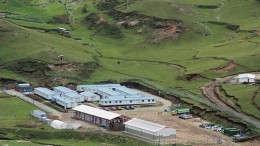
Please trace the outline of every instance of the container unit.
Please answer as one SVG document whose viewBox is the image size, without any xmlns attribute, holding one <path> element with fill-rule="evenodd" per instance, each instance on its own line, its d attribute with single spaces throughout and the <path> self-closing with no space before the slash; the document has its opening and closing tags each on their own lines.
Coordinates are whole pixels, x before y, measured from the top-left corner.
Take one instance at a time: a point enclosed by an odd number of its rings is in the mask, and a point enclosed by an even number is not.
<svg viewBox="0 0 260 146">
<path fill-rule="evenodd" d="M 99 101 L 100 100 L 100 96 L 94 93 L 89 91 L 86 91 L 79 94 L 82 95 L 84 97 L 85 101 L 91 102 L 95 101 Z"/>
<path fill-rule="evenodd" d="M 72 92 L 76 93 L 77 93 L 77 92 L 66 87 L 60 86 L 56 87 L 55 86 L 53 91 L 56 92 L 54 93 L 62 96 L 65 96 L 65 94 L 70 93 L 74 93 Z"/>
<path fill-rule="evenodd" d="M 63 109 L 72 108 L 73 108 L 77 106 L 77 103 L 75 99 L 64 97 L 59 95 L 55 95 L 54 97 L 53 95 L 52 101 L 63 107 L 65 108 Z"/>
<path fill-rule="evenodd" d="M 48 100 L 51 100 L 53 95 L 54 95 L 54 91 L 50 90 L 46 88 L 38 87 L 39 88 L 35 88 L 34 91 L 35 94 L 40 96 Z"/>
<path fill-rule="evenodd" d="M 113 106 L 130 105 L 135 105 L 150 104 L 154 104 L 156 103 L 156 99 L 152 97 L 148 97 L 132 98 L 127 98 L 123 96 L 119 97 L 115 97 L 103 98 L 99 100 L 99 105 L 102 106 Z"/>
<path fill-rule="evenodd" d="M 121 93 L 111 90 L 113 89 L 105 88 L 101 88 L 99 89 L 98 89 L 96 93 L 101 96 L 101 98 L 116 97 L 122 96 Z"/>
<path fill-rule="evenodd" d="M 100 88 L 113 88 L 122 86 L 119 84 L 101 84 L 99 85 L 78 85 L 77 87 L 77 91 L 83 92 L 84 91 L 90 91 L 95 92 Z"/>
<path fill-rule="evenodd" d="M 73 99 L 77 100 L 75 101 L 77 102 L 84 102 L 85 100 L 83 96 L 75 92 L 69 92 L 71 93 L 67 93 L 66 92 L 65 97 Z"/>
<path fill-rule="evenodd" d="M 241 130 L 236 128 L 224 128 L 224 134 L 230 136 L 236 135 L 241 133 Z"/>
<path fill-rule="evenodd" d="M 15 89 L 17 91 L 27 95 L 28 94 L 32 94 L 33 93 L 33 89 L 30 84 L 26 83 L 22 83 L 24 84 L 16 84 Z"/>
<path fill-rule="evenodd" d="M 140 97 L 144 96 L 144 95 L 137 91 L 127 88 L 123 86 L 119 86 L 121 87 L 117 87 L 113 88 L 113 90 L 120 93 L 126 97 Z"/>
</svg>

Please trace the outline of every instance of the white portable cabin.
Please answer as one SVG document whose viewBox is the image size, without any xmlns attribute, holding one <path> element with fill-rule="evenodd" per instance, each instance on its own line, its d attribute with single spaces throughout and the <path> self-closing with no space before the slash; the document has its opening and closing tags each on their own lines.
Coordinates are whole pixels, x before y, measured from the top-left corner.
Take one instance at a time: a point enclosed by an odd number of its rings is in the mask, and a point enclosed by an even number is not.
<svg viewBox="0 0 260 146">
<path fill-rule="evenodd" d="M 54 87 L 54 90 L 55 94 L 62 95 L 60 96 L 65 96 L 65 94 L 70 93 L 74 93 L 72 92 L 76 93 L 77 93 L 77 92 L 66 87 L 60 86 L 56 87 Z"/>
<path fill-rule="evenodd" d="M 252 74 L 239 74 L 238 78 L 238 82 L 241 83 L 254 83 L 255 81 L 256 75 Z"/>
<path fill-rule="evenodd" d="M 79 90 L 80 92 L 85 91 L 89 91 L 96 92 L 98 89 L 103 88 L 112 88 L 119 87 L 122 85 L 118 84 L 102 84 L 98 85 L 79 85 L 76 87 L 78 92 Z"/>
<path fill-rule="evenodd" d="M 118 92 L 127 97 L 138 97 L 145 96 L 143 95 L 139 92 L 136 91 L 123 86 L 118 87 L 112 89 L 117 92 Z"/>
<path fill-rule="evenodd" d="M 115 97 L 103 98 L 99 100 L 99 105 L 102 106 L 114 106 L 131 105 L 139 105 L 150 104 L 154 104 L 156 103 L 156 99 L 152 97 L 147 97 L 131 98 L 132 97 L 126 98 L 122 96 L 123 97 Z"/>
<path fill-rule="evenodd" d="M 53 121 L 52 121 L 50 126 L 54 128 L 55 129 L 67 129 L 67 123 L 61 122 L 63 121 L 55 120 Z"/>
<path fill-rule="evenodd" d="M 71 93 L 67 93 L 66 92 L 65 97 L 75 99 L 77 103 L 78 102 L 84 102 L 85 100 L 83 96 L 75 92 L 69 92 Z"/>
<path fill-rule="evenodd" d="M 97 90 L 96 93 L 100 95 L 102 98 L 113 97 L 117 97 L 122 96 L 122 94 L 118 92 L 111 90 L 113 89 L 105 88 L 101 88 Z"/>
<path fill-rule="evenodd" d="M 51 100 L 53 95 L 54 95 L 54 91 L 50 90 L 46 88 L 40 87 L 34 89 L 34 93 L 48 100 Z"/>
<path fill-rule="evenodd" d="M 156 141 L 164 140 L 167 139 L 167 140 L 176 138 L 176 130 L 172 128 L 170 128 L 166 126 L 151 122 L 135 118 L 132 119 L 124 123 L 125 125 L 125 130 L 124 132 L 130 135 L 136 136 L 144 139 L 148 139 Z"/>
<path fill-rule="evenodd" d="M 84 97 L 85 101 L 91 102 L 92 101 L 99 101 L 100 100 L 100 96 L 94 93 L 89 91 L 86 91 L 79 94 L 82 95 Z"/>
<path fill-rule="evenodd" d="M 46 113 L 40 110 L 35 110 L 30 114 L 33 116 L 40 119 L 41 118 L 42 118 L 46 117 Z"/>
<path fill-rule="evenodd" d="M 77 106 L 77 103 L 75 99 L 65 97 L 58 95 L 54 95 L 56 96 L 53 96 L 52 100 L 56 103 L 63 107 L 65 108 L 63 109 L 72 108 L 73 108 Z"/>
</svg>

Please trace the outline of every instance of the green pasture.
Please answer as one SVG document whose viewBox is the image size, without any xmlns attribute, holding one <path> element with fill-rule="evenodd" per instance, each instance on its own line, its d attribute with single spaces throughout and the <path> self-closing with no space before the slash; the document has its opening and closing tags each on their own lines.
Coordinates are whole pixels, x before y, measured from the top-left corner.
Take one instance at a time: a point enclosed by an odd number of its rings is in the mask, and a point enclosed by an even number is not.
<svg viewBox="0 0 260 146">
<path fill-rule="evenodd" d="M 225 91 L 226 91 L 229 96 L 233 96 L 238 100 L 237 103 L 243 112 L 244 112 L 249 115 L 251 115 L 259 119 L 260 111 L 253 105 L 253 101 L 252 99 L 254 92 L 256 92 L 259 88 L 258 86 L 246 85 L 232 85 L 226 84 L 222 86 Z M 228 96 L 227 98 L 229 98 Z"/>
</svg>

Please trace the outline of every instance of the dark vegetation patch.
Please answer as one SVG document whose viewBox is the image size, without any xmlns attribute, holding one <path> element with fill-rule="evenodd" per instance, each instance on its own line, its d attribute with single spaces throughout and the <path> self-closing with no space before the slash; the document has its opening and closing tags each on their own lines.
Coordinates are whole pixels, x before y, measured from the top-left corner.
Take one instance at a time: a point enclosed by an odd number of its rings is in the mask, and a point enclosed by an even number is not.
<svg viewBox="0 0 260 146">
<path fill-rule="evenodd" d="M 53 19 L 54 23 L 63 24 L 69 24 L 69 16 L 67 14 L 63 14 L 58 16 L 53 17 Z"/>
<path fill-rule="evenodd" d="M 200 74 L 188 74 L 186 75 L 185 76 L 186 80 L 190 81 L 198 79 L 202 77 Z"/>
<path fill-rule="evenodd" d="M 103 0 L 99 2 L 98 2 L 96 6 L 99 10 L 110 10 L 114 8 L 116 6 L 120 4 L 118 0 Z"/>
<path fill-rule="evenodd" d="M 203 9 L 215 9 L 219 8 L 219 5 L 194 5 L 195 7 Z"/>
<path fill-rule="evenodd" d="M 209 23 L 217 25 L 221 25 L 226 27 L 228 29 L 232 31 L 239 31 L 240 26 L 238 25 L 231 24 L 223 22 L 211 21 L 209 21 Z"/>
</svg>

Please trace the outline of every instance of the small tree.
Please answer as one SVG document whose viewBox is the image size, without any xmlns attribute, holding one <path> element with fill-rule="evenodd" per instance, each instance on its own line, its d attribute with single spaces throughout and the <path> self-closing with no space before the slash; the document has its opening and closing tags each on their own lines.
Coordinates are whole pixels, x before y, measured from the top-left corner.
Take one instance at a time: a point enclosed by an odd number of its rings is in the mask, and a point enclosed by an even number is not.
<svg viewBox="0 0 260 146">
<path fill-rule="evenodd" d="M 88 13 L 88 6 L 85 4 L 82 10 L 83 13 Z"/>
</svg>

